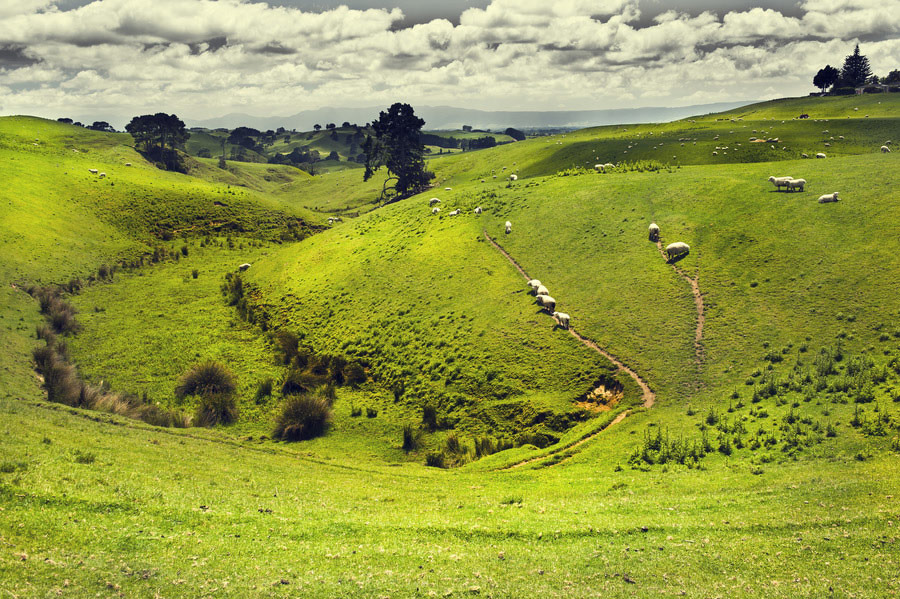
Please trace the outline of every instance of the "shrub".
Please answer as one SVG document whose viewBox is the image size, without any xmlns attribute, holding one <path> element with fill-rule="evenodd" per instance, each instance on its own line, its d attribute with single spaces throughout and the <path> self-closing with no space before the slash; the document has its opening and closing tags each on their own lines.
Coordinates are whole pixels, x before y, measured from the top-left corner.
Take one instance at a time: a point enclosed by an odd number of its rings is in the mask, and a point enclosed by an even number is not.
<svg viewBox="0 0 900 599">
<path fill-rule="evenodd" d="M 368 407 L 366 409 L 366 414 L 367 418 L 373 418 L 377 417 L 378 413 L 378 410 L 374 408 Z"/>
<path fill-rule="evenodd" d="M 422 423 L 431 431 L 437 430 L 437 410 L 432 404 L 426 404 L 423 409 Z"/>
<path fill-rule="evenodd" d="M 332 420 L 332 412 L 327 400 L 319 394 L 306 393 L 299 395 L 292 396 L 286 399 L 276 420 L 273 437 L 286 441 L 299 441 L 315 438 L 325 433 Z"/>
<path fill-rule="evenodd" d="M 232 394 L 216 393 L 212 394 L 202 395 L 194 417 L 194 426 L 210 427 L 222 424 L 229 424 L 233 422 L 237 419 L 238 413 L 236 403 Z"/>
<path fill-rule="evenodd" d="M 283 395 L 287 395 L 308 393 L 325 383 L 325 377 L 319 376 L 293 367 L 286 372 L 281 389 Z"/>
<path fill-rule="evenodd" d="M 81 389 L 81 385 L 74 367 L 55 357 L 54 357 L 48 366 L 42 373 L 44 377 L 44 386 L 47 391 L 49 401 L 74 406 L 78 405 Z"/>
<path fill-rule="evenodd" d="M 419 449 L 421 445 L 422 432 L 413 425 L 408 423 L 409 424 L 404 425 L 402 433 L 403 437 L 402 449 L 407 453 Z"/>
<path fill-rule="evenodd" d="M 362 408 L 351 405 L 351 411 L 350 413 L 351 417 L 359 417 L 362 413 Z"/>
<path fill-rule="evenodd" d="M 36 328 L 36 336 L 37 338 L 45 341 L 48 346 L 53 345 L 56 340 L 56 335 L 52 328 L 45 324 L 39 324 Z"/>
<path fill-rule="evenodd" d="M 193 279 L 197 279 L 199 275 L 199 271 L 197 269 L 193 269 L 191 274 Z"/>
<path fill-rule="evenodd" d="M 176 397 L 180 399 L 190 395 L 196 395 L 204 397 L 221 396 L 231 396 L 236 390 L 236 384 L 234 376 L 225 366 L 217 362 L 210 360 L 193 366 L 179 378 L 175 391 Z"/>
<path fill-rule="evenodd" d="M 433 467 L 442 468 L 446 468 L 444 454 L 441 452 L 431 451 L 426 456 L 426 466 Z"/>
<path fill-rule="evenodd" d="M 344 370 L 344 381 L 349 385 L 356 387 L 364 383 L 367 377 L 365 370 L 362 365 L 357 362 L 350 362 Z"/>
<path fill-rule="evenodd" d="M 180 250 L 182 255 L 184 256 L 188 256 L 189 250 L 188 246 L 187 245 L 183 245 Z"/>
<path fill-rule="evenodd" d="M 299 339 L 298 335 L 290 331 L 284 330 L 279 330 L 274 335 L 273 340 L 276 346 L 276 351 L 281 359 L 282 363 L 286 365 L 291 363 L 294 358 L 298 353 L 299 343 Z"/>
<path fill-rule="evenodd" d="M 264 398 L 271 396 L 273 387 L 273 381 L 270 377 L 258 383 L 255 396 L 255 400 L 257 404 L 261 403 Z"/>
</svg>

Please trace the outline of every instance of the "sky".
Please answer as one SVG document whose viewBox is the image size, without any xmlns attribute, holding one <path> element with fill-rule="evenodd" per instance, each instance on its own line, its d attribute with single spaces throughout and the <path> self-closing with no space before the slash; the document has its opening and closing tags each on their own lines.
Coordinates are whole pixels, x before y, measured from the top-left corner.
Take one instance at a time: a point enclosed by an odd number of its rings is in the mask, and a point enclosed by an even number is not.
<svg viewBox="0 0 900 599">
<path fill-rule="evenodd" d="M 810 80 L 825 63 L 839 67 L 858 42 L 876 75 L 900 68 L 900 0 L 799 0 L 791 2 L 728 0 L 593 0 L 397 0 L 388 3 L 371 0 L 1 0 L 0 5 L 0 115 L 20 114 L 106 121 L 120 127 L 134 115 L 162 111 L 197 120 L 237 112 L 260 116 L 284 116 L 325 106 L 352 107 L 387 106 L 399 100 L 415 105 L 441 105 L 488 110 L 583 110 L 686 105 L 804 95 L 814 90 Z"/>
</svg>

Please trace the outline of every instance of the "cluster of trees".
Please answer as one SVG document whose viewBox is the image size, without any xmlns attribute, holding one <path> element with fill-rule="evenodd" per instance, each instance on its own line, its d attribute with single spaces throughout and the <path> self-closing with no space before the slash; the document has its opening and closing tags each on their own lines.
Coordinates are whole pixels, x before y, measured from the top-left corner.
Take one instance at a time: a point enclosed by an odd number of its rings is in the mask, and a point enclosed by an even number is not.
<svg viewBox="0 0 900 599">
<path fill-rule="evenodd" d="M 858 43 L 852 54 L 846 57 L 840 70 L 828 64 L 818 71 L 813 79 L 813 84 L 825 93 L 830 89 L 833 94 L 853 93 L 849 90 L 866 85 L 891 84 L 900 84 L 900 70 L 894 69 L 886 76 L 881 78 L 872 73 L 867 57 L 860 52 Z"/>
<path fill-rule="evenodd" d="M 65 117 L 57 118 L 58 122 L 82 127 L 93 130 L 105 132 L 116 132 L 115 128 L 105 121 L 95 121 L 90 125 L 85 125 L 79 121 L 73 121 L 73 119 Z"/>
<path fill-rule="evenodd" d="M 156 113 L 157 114 L 136 116 L 126 125 L 125 130 L 134 138 L 136 146 L 149 158 L 163 165 L 169 170 L 184 171 L 184 166 L 177 150 L 182 149 L 190 135 L 185 128 L 185 124 L 174 114 Z"/>
<path fill-rule="evenodd" d="M 477 149 L 493 147 L 497 145 L 496 139 L 490 136 L 474 139 L 459 139 L 452 137 L 444 137 L 433 134 L 423 133 L 421 136 L 422 143 L 431 146 L 436 146 L 442 148 L 459 148 L 463 150 Z"/>
</svg>

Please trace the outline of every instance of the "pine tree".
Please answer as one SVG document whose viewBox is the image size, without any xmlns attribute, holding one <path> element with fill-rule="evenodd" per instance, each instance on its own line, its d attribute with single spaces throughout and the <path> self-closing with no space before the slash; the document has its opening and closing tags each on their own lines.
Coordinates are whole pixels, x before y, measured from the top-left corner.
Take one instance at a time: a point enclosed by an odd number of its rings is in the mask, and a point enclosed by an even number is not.
<svg viewBox="0 0 900 599">
<path fill-rule="evenodd" d="M 846 57 L 841 72 L 841 79 L 844 86 L 849 86 L 856 87 L 864 84 L 872 74 L 868 60 L 865 56 L 860 53 L 859 45 L 857 44 L 853 54 Z"/>
</svg>

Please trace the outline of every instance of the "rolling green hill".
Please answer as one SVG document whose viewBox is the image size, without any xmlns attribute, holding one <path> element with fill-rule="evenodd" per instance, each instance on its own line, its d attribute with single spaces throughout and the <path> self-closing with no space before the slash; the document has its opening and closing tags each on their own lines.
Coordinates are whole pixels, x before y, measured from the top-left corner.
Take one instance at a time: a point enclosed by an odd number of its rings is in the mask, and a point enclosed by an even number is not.
<svg viewBox="0 0 900 599">
<path fill-rule="evenodd" d="M 896 291 L 900 243 L 885 225 L 899 218 L 897 154 L 879 148 L 900 135 L 899 97 L 885 96 L 786 99 L 667 124 L 603 127 L 431 159 L 437 186 L 423 194 L 379 208 L 373 202 L 382 181 L 362 182 L 358 169 L 309 177 L 293 168 L 198 159 L 188 176 L 161 172 L 134 153 L 127 138 L 26 118 L 0 119 L 0 152 L 11 184 L 0 192 L 3 264 L 0 496 L 0 581 L 15 596 L 71 594 L 274 596 L 526 596 L 890 596 L 897 593 L 896 501 L 900 488 L 900 303 Z M 163 408 L 192 408 L 173 396 L 176 380 L 191 364 L 210 358 L 226 363 L 238 378 L 238 422 L 213 429 L 164 429 L 121 417 L 47 403 L 29 363 L 38 305 L 20 289 L 28 282 L 64 282 L 155 247 L 180 257 L 121 272 L 68 298 L 78 310 L 82 331 L 66 338 L 67 351 L 86 381 L 141 395 Z M 275 357 L 272 330 L 293 331 L 314 351 L 364 363 L 368 381 L 336 388 L 333 425 L 325 436 L 295 444 L 270 441 L 286 369 Z M 637 380 L 536 308 L 522 272 L 545 283 L 578 334 L 630 368 L 650 389 L 649 401 Z M 225 276 L 245 261 L 253 265 L 241 275 L 254 324 L 240 318 L 219 292 Z M 675 240 L 690 243 L 690 254 L 670 265 L 646 235 L 651 221 L 660 225 L 662 247 Z M 285 235 L 299 219 L 316 223 L 339 213 L 344 219 L 298 242 Z M 766 179 L 789 174 L 808 181 L 803 192 L 778 192 Z M 403 427 L 421 432 L 421 448 L 403 451 Z M 476 442 L 514 445 L 476 460 Z M 598 402 L 587 395 L 597 385 L 619 393 Z M 256 392 L 267 377 L 276 383 L 271 397 Z M 458 468 L 426 468 L 439 455 Z M 841 201 L 818 204 L 819 195 L 836 191 Z M 429 408 L 435 410 L 436 428 L 422 421 Z M 800 158 L 824 150 L 826 160 Z"/>
</svg>

